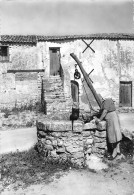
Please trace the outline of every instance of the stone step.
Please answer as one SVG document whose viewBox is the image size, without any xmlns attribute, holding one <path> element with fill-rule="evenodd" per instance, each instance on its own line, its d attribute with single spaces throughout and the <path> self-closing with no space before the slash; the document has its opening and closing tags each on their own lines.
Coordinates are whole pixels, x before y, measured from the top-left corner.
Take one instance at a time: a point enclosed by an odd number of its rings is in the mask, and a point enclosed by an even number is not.
<svg viewBox="0 0 134 195">
<path fill-rule="evenodd" d="M 51 90 L 49 89 L 55 90 L 61 88 L 59 89 L 63 89 L 63 86 L 60 84 L 46 84 L 48 85 L 44 85 L 43 88 L 45 90 Z"/>
<path fill-rule="evenodd" d="M 61 83 L 63 82 L 59 79 L 53 79 L 47 80 L 49 79 L 45 79 L 44 78 L 43 83 L 51 83 L 56 82 Z"/>
<path fill-rule="evenodd" d="M 60 97 L 61 96 L 46 96 L 45 99 L 45 101 L 48 101 L 49 99 L 54 101 L 55 99 L 55 101 L 60 100 L 65 100 L 64 96 Z"/>
<path fill-rule="evenodd" d="M 65 98 L 61 99 L 55 99 L 56 102 L 61 103 L 66 103 L 66 102 Z M 45 100 L 47 104 L 47 105 L 53 103 L 54 101 L 54 99 L 48 99 L 50 98 L 46 99 Z"/>
<path fill-rule="evenodd" d="M 46 88 L 42 91 L 50 93 L 57 92 L 63 92 L 63 88 L 61 87 L 53 87 L 49 88 Z"/>
<path fill-rule="evenodd" d="M 64 96 L 64 92 L 62 91 L 44 91 L 44 95 L 53 95 L 51 96 L 55 95 Z"/>
<path fill-rule="evenodd" d="M 62 81 L 60 77 L 58 78 L 54 78 L 48 77 L 50 78 L 43 79 L 43 82 L 50 82 L 57 81 L 62 82 Z"/>
</svg>

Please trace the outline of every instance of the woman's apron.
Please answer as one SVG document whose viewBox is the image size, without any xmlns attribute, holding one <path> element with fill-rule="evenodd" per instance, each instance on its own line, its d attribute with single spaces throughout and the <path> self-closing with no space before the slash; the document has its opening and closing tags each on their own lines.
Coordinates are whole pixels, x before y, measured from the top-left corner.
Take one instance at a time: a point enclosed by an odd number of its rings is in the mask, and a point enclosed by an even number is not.
<svg viewBox="0 0 134 195">
<path fill-rule="evenodd" d="M 109 143 L 114 143 L 118 142 L 122 139 L 122 135 L 121 132 L 119 119 L 117 114 L 116 111 L 111 112 L 107 113 L 106 117 L 105 117 L 107 124 L 107 134 Z"/>
</svg>

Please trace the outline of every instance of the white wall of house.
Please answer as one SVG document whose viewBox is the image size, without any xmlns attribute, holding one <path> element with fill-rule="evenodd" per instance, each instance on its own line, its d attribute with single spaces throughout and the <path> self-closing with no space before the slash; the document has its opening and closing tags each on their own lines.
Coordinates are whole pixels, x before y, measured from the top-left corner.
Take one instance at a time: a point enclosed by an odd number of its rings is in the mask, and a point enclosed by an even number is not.
<svg viewBox="0 0 134 195">
<path fill-rule="evenodd" d="M 93 85 L 99 95 L 100 94 L 105 98 L 111 96 L 115 101 L 117 106 L 119 106 L 119 95 L 120 81 L 132 81 L 132 85 L 133 87 L 134 79 L 134 41 L 125 41 L 119 40 L 121 41 L 98 40 L 94 40 L 91 46 L 95 51 L 94 54 L 89 47 L 83 54 L 83 51 L 86 47 L 85 43 L 81 40 L 72 40 L 67 41 L 49 42 L 38 42 L 37 47 L 42 49 L 42 53 L 45 71 L 45 75 L 49 77 L 50 66 L 50 62 L 49 47 L 60 47 L 61 57 L 61 64 L 66 73 L 69 73 L 70 80 L 74 79 L 73 75 L 75 70 L 74 65 L 77 63 L 71 58 L 70 53 L 74 53 L 78 57 L 87 73 L 91 73 L 90 72 L 93 68 L 94 70 L 90 76 L 93 81 Z M 68 80 L 65 80 L 65 87 L 64 89 L 66 94 L 70 93 L 68 84 Z M 83 90 L 81 80 L 77 80 L 80 86 L 80 96 L 83 97 Z M 134 86 L 132 92 L 132 107 L 134 107 Z M 81 103 L 84 107 L 84 103 L 81 97 Z M 90 43 L 91 40 L 86 40 L 87 43 Z"/>
</svg>

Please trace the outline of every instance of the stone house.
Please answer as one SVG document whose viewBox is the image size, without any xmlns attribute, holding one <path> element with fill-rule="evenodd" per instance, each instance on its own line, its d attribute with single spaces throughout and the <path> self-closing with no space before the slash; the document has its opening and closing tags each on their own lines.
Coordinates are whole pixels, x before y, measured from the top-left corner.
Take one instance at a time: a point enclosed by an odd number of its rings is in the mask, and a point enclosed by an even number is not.
<svg viewBox="0 0 134 195">
<path fill-rule="evenodd" d="M 46 114 L 60 112 L 69 111 L 72 105 L 72 99 L 79 102 L 81 109 L 90 110 L 90 104 L 96 108 L 96 103 L 91 92 L 83 80 L 83 76 L 78 80 L 74 79 L 74 75 L 76 62 L 71 58 L 70 53 L 74 53 L 82 63 L 84 68 L 87 73 L 93 72 L 90 75 L 93 85 L 98 94 L 101 94 L 104 98 L 110 96 L 113 98 L 118 108 L 127 108 L 130 110 L 134 108 L 134 60 L 134 35 L 130 34 L 89 34 L 91 35 L 73 36 L 36 36 L 2 35 L 0 38 L 0 108 L 6 108 L 11 109 L 15 107 L 34 105 L 40 102 L 45 102 L 43 104 Z M 80 72 L 79 67 L 77 68 Z"/>
</svg>

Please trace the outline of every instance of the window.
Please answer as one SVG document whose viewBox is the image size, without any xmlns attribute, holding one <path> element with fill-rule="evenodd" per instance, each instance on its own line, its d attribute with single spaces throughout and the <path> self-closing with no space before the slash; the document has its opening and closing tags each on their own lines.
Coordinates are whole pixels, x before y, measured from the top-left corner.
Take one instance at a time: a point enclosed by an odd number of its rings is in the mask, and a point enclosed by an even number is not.
<svg viewBox="0 0 134 195">
<path fill-rule="evenodd" d="M 132 82 L 131 81 L 125 82 L 127 81 L 121 81 L 120 84 L 120 106 L 129 107 L 133 106 L 132 105 Z"/>
<path fill-rule="evenodd" d="M 9 55 L 8 46 L 0 46 L 0 62 L 10 61 L 9 60 Z"/>
</svg>

